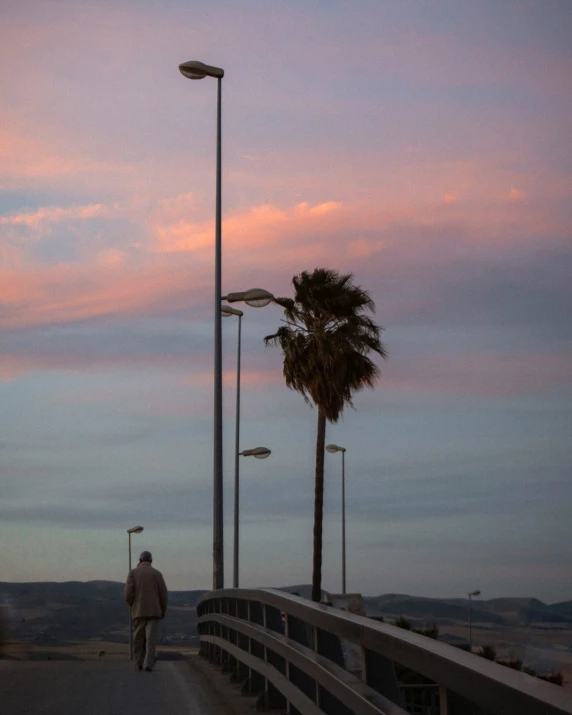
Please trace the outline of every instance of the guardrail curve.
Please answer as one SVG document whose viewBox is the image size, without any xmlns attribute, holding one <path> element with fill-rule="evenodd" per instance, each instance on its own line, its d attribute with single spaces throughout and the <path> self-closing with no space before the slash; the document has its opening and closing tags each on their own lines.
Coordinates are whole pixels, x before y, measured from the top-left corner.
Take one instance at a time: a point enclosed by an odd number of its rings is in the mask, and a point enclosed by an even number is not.
<svg viewBox="0 0 572 715">
<path fill-rule="evenodd" d="M 206 594 L 197 606 L 200 654 L 222 667 L 243 684 L 243 691 L 260 695 L 260 703 L 267 707 L 278 707 L 289 713 L 305 715 L 405 715 L 413 712 L 452 715 L 572 715 L 572 696 L 559 687 L 446 644 L 386 623 L 355 615 L 284 592 L 272 589 L 222 589 Z M 396 677 L 395 664 L 426 677 L 438 694 L 432 706 L 408 706 Z"/>
</svg>

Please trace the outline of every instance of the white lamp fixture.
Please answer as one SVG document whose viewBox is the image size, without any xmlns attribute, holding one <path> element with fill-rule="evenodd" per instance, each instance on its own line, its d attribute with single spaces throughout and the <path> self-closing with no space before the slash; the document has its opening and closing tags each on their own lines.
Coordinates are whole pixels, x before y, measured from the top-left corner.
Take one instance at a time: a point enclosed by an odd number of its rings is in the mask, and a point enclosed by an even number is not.
<svg viewBox="0 0 572 715">
<path fill-rule="evenodd" d="M 228 305 L 221 305 L 221 313 L 223 317 L 227 317 L 234 316 L 241 317 L 243 316 L 243 312 Z"/>
<path fill-rule="evenodd" d="M 246 302 L 248 306 L 260 308 L 266 306 L 275 299 L 275 296 L 267 290 L 259 288 L 254 288 L 246 291 L 230 293 L 224 297 L 229 303 L 236 302 Z"/>
</svg>

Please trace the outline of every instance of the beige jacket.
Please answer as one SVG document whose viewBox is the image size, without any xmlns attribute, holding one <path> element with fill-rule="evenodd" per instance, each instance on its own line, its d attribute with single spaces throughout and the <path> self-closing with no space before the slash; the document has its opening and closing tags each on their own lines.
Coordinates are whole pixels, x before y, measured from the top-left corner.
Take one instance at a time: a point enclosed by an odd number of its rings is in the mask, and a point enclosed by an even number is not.
<svg viewBox="0 0 572 715">
<path fill-rule="evenodd" d="M 124 591 L 125 602 L 132 608 L 132 618 L 163 618 L 167 609 L 168 595 L 167 588 L 162 574 L 147 562 L 140 562 L 137 567 L 129 572 Z"/>
</svg>

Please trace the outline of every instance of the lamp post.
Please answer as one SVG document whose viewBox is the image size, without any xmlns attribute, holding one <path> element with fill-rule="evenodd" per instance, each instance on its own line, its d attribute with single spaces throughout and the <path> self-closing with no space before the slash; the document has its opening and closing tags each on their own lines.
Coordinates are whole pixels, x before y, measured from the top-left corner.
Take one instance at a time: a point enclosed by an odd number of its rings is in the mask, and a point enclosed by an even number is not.
<svg viewBox="0 0 572 715">
<path fill-rule="evenodd" d="M 271 450 L 264 447 L 258 447 L 253 449 L 245 450 L 237 454 L 237 463 L 235 475 L 235 499 L 234 522 L 233 566 L 233 587 L 238 589 L 239 583 L 239 481 L 238 456 L 253 456 L 258 459 L 265 459 L 271 454 Z"/>
<path fill-rule="evenodd" d="M 479 596 L 481 593 L 481 591 L 477 589 L 472 591 L 467 594 L 469 599 L 468 617 L 469 633 L 469 652 L 472 652 L 472 623 L 471 600 L 473 596 Z"/>
<path fill-rule="evenodd" d="M 224 317 L 234 315 L 239 317 L 237 359 L 237 372 L 235 446 L 235 468 L 234 491 L 234 531 L 233 554 L 233 587 L 237 588 L 239 579 L 238 573 L 239 525 L 239 455 L 240 419 L 240 380 L 241 358 L 241 320 L 243 315 L 242 311 L 235 309 L 228 305 L 222 305 L 221 312 Z M 248 306 L 259 308 L 264 307 L 274 300 L 274 295 L 265 289 L 254 288 L 246 291 L 230 293 L 220 299 L 230 302 L 245 302 Z M 262 456 L 258 453 L 252 455 L 260 458 L 265 458 L 271 453 L 269 451 Z"/>
<path fill-rule="evenodd" d="M 342 452 L 342 593 L 346 595 L 346 556 L 345 511 L 345 455 L 346 449 L 334 444 L 326 445 L 326 450 L 331 453 Z"/>
<path fill-rule="evenodd" d="M 199 80 L 209 76 L 217 79 L 217 130 L 216 153 L 216 201 L 215 256 L 215 324 L 214 347 L 214 403 L 213 488 L 213 589 L 224 588 L 223 514 L 223 471 L 222 438 L 222 336 L 221 313 L 221 268 L 222 252 L 221 229 L 221 87 L 224 70 L 198 61 L 189 61 L 179 65 L 180 72 L 186 77 L 193 80 Z"/>
<path fill-rule="evenodd" d="M 136 526 L 127 530 L 128 536 L 128 554 L 129 574 L 132 568 L 131 545 L 131 537 L 132 533 L 140 533 L 144 530 L 144 526 Z M 131 606 L 129 612 L 129 640 L 130 656 L 130 660 L 133 660 L 133 624 Z"/>
<path fill-rule="evenodd" d="M 238 523 L 239 501 L 239 451 L 240 429 L 240 386 L 241 364 L 241 325 L 243 312 L 230 306 L 223 305 L 221 309 L 223 317 L 229 317 L 233 315 L 238 317 L 237 365 L 236 402 L 235 433 L 235 452 L 234 456 L 235 460 L 234 495 L 234 527 L 233 550 L 233 587 L 238 588 Z"/>
</svg>

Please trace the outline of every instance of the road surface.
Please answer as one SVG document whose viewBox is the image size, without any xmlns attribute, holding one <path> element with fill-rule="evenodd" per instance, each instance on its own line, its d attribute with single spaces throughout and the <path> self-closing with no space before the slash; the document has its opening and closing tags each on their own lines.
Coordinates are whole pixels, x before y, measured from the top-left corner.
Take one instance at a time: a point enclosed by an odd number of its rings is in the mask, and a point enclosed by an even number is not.
<svg viewBox="0 0 572 715">
<path fill-rule="evenodd" d="M 191 715 L 225 715 L 225 710 L 205 681 L 191 669 L 188 663 L 179 661 L 159 661 L 153 672 L 136 672 L 131 662 L 123 661 L 22 661 L 0 660 L 0 713 L 8 715 Z"/>
</svg>

